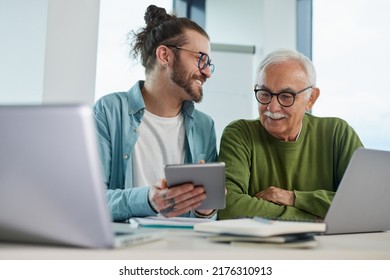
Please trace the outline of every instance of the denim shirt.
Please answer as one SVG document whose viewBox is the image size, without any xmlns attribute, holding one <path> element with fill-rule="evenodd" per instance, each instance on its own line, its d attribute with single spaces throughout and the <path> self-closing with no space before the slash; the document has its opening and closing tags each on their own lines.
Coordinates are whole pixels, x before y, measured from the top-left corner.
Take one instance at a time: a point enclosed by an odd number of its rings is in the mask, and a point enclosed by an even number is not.
<svg viewBox="0 0 390 280">
<path fill-rule="evenodd" d="M 138 130 L 145 110 L 145 106 L 141 91 L 144 81 L 139 81 L 127 92 L 119 92 L 106 95 L 96 102 L 94 108 L 101 159 L 102 159 L 104 180 L 107 186 L 106 194 L 108 201 L 108 207 L 111 212 L 114 221 L 122 221 L 136 216 L 140 217 L 156 215 L 156 213 L 151 207 L 148 201 L 148 193 L 151 186 L 133 186 L 133 176 L 132 153 L 139 134 Z M 214 122 L 209 116 L 195 109 L 193 101 L 184 101 L 181 110 L 184 118 L 185 134 L 185 163 L 197 163 L 201 160 L 214 163 L 217 159 L 216 136 Z M 192 211 L 182 216 L 195 217 Z"/>
</svg>

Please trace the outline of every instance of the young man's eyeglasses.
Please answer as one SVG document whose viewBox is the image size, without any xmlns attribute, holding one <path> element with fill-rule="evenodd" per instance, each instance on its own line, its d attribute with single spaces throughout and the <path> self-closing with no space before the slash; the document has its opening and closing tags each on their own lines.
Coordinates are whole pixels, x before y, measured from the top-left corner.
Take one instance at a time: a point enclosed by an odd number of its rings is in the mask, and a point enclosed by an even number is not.
<svg viewBox="0 0 390 280">
<path fill-rule="evenodd" d="M 198 65 L 197 65 L 200 70 L 204 70 L 207 66 L 210 68 L 211 75 L 214 72 L 215 68 L 214 64 L 211 64 L 211 60 L 207 53 L 195 51 L 180 47 L 181 46 L 171 45 L 167 45 L 165 46 L 175 48 L 179 50 L 183 50 L 195 53 L 200 54 L 198 62 Z"/>
<path fill-rule="evenodd" d="M 254 90 L 255 94 L 255 97 L 260 104 L 264 105 L 268 105 L 272 100 L 273 96 L 276 96 L 279 104 L 284 107 L 289 107 L 293 105 L 294 104 L 296 95 L 302 93 L 311 88 L 313 88 L 313 86 L 309 86 L 297 92 L 284 91 L 279 93 L 273 93 L 270 91 L 262 88 L 258 88 L 261 86 L 257 85 L 256 86 Z"/>
</svg>

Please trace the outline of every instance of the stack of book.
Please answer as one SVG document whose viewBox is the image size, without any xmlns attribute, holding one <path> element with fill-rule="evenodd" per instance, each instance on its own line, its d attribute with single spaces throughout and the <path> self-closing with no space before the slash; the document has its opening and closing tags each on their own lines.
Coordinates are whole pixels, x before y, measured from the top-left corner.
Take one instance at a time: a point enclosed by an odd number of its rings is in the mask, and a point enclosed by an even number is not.
<svg viewBox="0 0 390 280">
<path fill-rule="evenodd" d="M 256 217 L 253 218 L 231 219 L 195 224 L 193 229 L 197 232 L 208 233 L 207 237 L 210 241 L 221 242 L 228 242 L 233 244 L 242 243 L 263 243 L 282 244 L 291 247 L 296 247 L 307 248 L 316 246 L 315 234 L 317 235 L 325 232 L 326 228 L 325 222 L 291 221 L 275 220 Z"/>
</svg>

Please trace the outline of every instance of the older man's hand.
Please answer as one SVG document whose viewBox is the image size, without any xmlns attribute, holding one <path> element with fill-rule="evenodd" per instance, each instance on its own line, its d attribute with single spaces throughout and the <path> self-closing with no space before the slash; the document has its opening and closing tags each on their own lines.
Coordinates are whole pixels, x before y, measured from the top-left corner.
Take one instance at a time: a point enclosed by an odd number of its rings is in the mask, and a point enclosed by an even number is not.
<svg viewBox="0 0 390 280">
<path fill-rule="evenodd" d="M 255 197 L 259 199 L 263 199 L 267 201 L 272 202 L 279 205 L 294 206 L 295 200 L 295 195 L 293 191 L 290 191 L 279 188 L 274 186 L 271 186 L 266 189 L 255 194 Z"/>
</svg>

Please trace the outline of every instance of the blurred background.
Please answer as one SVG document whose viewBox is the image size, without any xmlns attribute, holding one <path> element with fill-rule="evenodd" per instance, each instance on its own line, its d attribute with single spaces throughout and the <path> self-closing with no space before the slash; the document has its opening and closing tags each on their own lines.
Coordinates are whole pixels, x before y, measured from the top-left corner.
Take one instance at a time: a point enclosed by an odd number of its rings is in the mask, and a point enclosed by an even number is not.
<svg viewBox="0 0 390 280">
<path fill-rule="evenodd" d="M 117 91 L 127 91 L 137 80 L 144 79 L 144 70 L 137 62 L 130 59 L 128 53 L 127 35 L 129 31 L 138 29 L 144 25 L 143 16 L 148 5 L 153 4 L 166 8 L 169 12 L 173 10 L 179 15 L 189 17 L 203 26 L 210 36 L 212 45 L 211 57 L 216 69 L 212 77 L 205 85 L 205 98 L 197 107 L 214 118 L 219 140 L 224 127 L 233 120 L 241 118 L 257 118 L 257 103 L 253 94 L 256 67 L 264 55 L 277 48 L 292 48 L 302 52 L 313 60 L 317 70 L 317 85 L 321 90 L 321 95 L 312 111 L 314 115 L 339 117 L 347 120 L 360 136 L 366 148 L 390 150 L 390 111 L 387 107 L 390 102 L 390 95 L 387 91 L 388 66 L 390 62 L 390 16 L 390 1 L 382 0 L 213 0 L 157 0 L 153 1 L 101 0 L 0 0 L 0 105 L 17 104 L 82 103 L 93 105 L 100 96 Z"/>
</svg>

